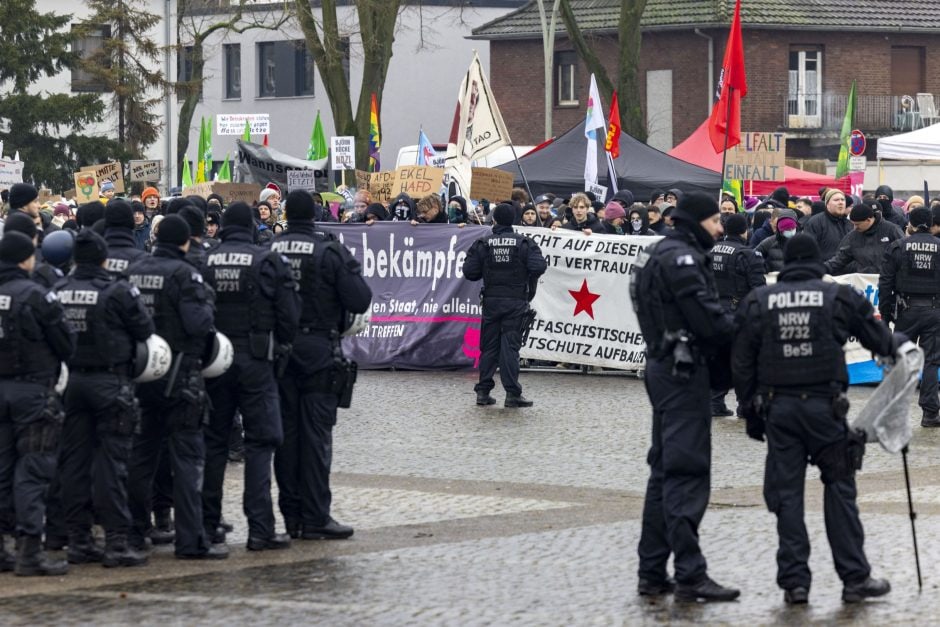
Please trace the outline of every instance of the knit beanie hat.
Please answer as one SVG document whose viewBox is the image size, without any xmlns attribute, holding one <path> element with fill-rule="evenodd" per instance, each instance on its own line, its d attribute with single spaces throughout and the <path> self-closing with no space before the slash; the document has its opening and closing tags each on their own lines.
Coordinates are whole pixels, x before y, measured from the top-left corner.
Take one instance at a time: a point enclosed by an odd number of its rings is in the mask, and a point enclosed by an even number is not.
<svg viewBox="0 0 940 627">
<path fill-rule="evenodd" d="M 493 210 L 493 218 L 495 223 L 502 226 L 511 226 L 514 222 L 516 217 L 516 213 L 513 206 L 505 203 L 501 203 Z"/>
<path fill-rule="evenodd" d="M 908 216 L 909 218 L 910 225 L 915 228 L 923 226 L 930 226 L 932 222 L 932 215 L 930 210 L 925 207 L 921 206 L 911 210 Z"/>
<path fill-rule="evenodd" d="M 197 207 L 183 207 L 176 215 L 186 222 L 192 237 L 200 237 L 205 233 L 206 227 L 206 217 Z"/>
<path fill-rule="evenodd" d="M 187 222 L 179 214 L 167 216 L 160 224 L 156 238 L 159 243 L 168 244 L 176 246 L 182 246 L 189 240 L 191 232 Z M 191 211 L 198 214 L 198 209 L 192 207 Z"/>
<path fill-rule="evenodd" d="M 863 221 L 871 218 L 874 216 L 874 212 L 871 206 L 863 202 L 854 204 L 849 217 L 850 221 L 855 222 Z"/>
<path fill-rule="evenodd" d="M 275 195 L 279 195 L 278 191 L 274 189 L 268 188 L 264 188 L 266 189 L 262 189 L 259 195 L 259 201 L 266 201 Z"/>
<path fill-rule="evenodd" d="M 784 261 L 787 263 L 798 261 L 820 261 L 820 250 L 816 241 L 812 236 L 805 234 L 796 234 L 786 245 L 784 255 Z"/>
<path fill-rule="evenodd" d="M 789 217 L 780 218 L 777 222 L 777 231 L 780 232 L 794 230 L 798 227 L 797 221 Z"/>
<path fill-rule="evenodd" d="M 79 225 L 83 228 L 90 228 L 98 221 L 104 219 L 105 206 L 99 201 L 95 201 L 84 204 L 79 207 L 76 215 L 76 219 Z"/>
<path fill-rule="evenodd" d="M 113 227 L 133 229 L 135 225 L 134 223 L 133 210 L 128 202 L 122 199 L 113 199 L 105 206 L 104 217 L 106 224 L 109 228 Z"/>
<path fill-rule="evenodd" d="M 4 224 L 4 232 L 9 232 L 16 231 L 24 234 L 32 240 L 37 234 L 37 228 L 35 223 L 31 217 L 21 212 L 17 212 L 9 215 Z"/>
<path fill-rule="evenodd" d="M 27 205 L 38 197 L 38 191 L 33 185 L 26 183 L 14 183 L 9 190 L 9 201 L 11 209 L 19 209 Z"/>
<path fill-rule="evenodd" d="M 618 218 L 624 218 L 626 214 L 624 207 L 613 198 L 605 207 L 604 219 L 611 222 Z"/>
<path fill-rule="evenodd" d="M 684 219 L 696 222 L 700 222 L 714 215 L 719 213 L 719 206 L 716 200 L 712 195 L 702 192 L 691 192 L 681 197 L 676 208 L 671 215 L 675 219 Z"/>
<path fill-rule="evenodd" d="M 628 208 L 634 204 L 635 200 L 633 193 L 629 190 L 625 189 L 621 189 L 612 198 L 611 200 L 618 201 L 622 203 L 625 208 Z"/>
<path fill-rule="evenodd" d="M 9 263 L 18 264 L 29 258 L 34 252 L 35 248 L 31 238 L 21 232 L 15 231 L 6 231 L 0 241 L 0 261 Z"/>
<path fill-rule="evenodd" d="M 724 227 L 727 234 L 730 235 L 743 235 L 747 230 L 747 220 L 745 215 L 741 213 L 730 214 L 726 221 Z"/>
<path fill-rule="evenodd" d="M 74 254 L 74 259 L 76 264 L 85 264 L 100 265 L 107 257 L 108 249 L 105 240 L 98 234 L 91 229 L 84 229 L 75 237 Z"/>
<path fill-rule="evenodd" d="M 829 201 L 836 195 L 845 195 L 840 189 L 831 188 L 826 191 L 824 198 L 824 203 L 828 205 Z"/>
<path fill-rule="evenodd" d="M 152 187 L 146 187 L 141 194 L 141 201 L 146 201 L 148 197 L 156 197 L 158 200 L 160 197 L 160 193 L 156 188 Z"/>
<path fill-rule="evenodd" d="M 115 191 L 115 187 L 114 183 L 110 180 L 106 180 L 100 184 L 100 189 L 101 193 L 108 191 Z"/>
<path fill-rule="evenodd" d="M 285 213 L 288 221 L 306 221 L 313 220 L 315 216 L 315 203 L 311 194 L 307 190 L 298 189 L 289 193 L 286 199 Z M 266 191 L 274 191 L 272 190 L 262 190 L 262 194 Z"/>
<path fill-rule="evenodd" d="M 232 226 L 250 228 L 253 226 L 252 208 L 243 202 L 236 202 L 229 206 L 224 213 L 222 217 L 222 221 L 223 227 Z"/>
</svg>

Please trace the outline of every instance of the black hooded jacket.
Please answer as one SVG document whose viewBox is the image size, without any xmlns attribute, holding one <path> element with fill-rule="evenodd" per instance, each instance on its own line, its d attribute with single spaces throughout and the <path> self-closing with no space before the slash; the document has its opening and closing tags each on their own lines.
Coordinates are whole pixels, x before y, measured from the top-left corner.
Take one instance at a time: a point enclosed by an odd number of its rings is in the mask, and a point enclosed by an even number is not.
<svg viewBox="0 0 940 627">
<path fill-rule="evenodd" d="M 416 219 L 416 203 L 408 194 L 402 193 L 397 196 L 389 205 L 389 210 L 392 221 L 411 221 Z M 407 208 L 397 206 L 403 201 Z"/>
<path fill-rule="evenodd" d="M 588 212 L 584 222 L 580 223 L 577 223 L 574 218 L 561 227 L 568 230 L 580 230 L 589 229 L 593 232 L 602 233 L 606 233 L 607 231 L 602 223 L 593 212 Z"/>
<path fill-rule="evenodd" d="M 896 225 L 876 215 L 875 221 L 867 231 L 861 232 L 854 230 L 850 231 L 843 239 L 836 254 L 824 263 L 828 272 L 833 275 L 837 275 L 855 272 L 866 274 L 879 274 L 885 251 L 891 242 L 903 238 L 904 234 Z"/>
</svg>

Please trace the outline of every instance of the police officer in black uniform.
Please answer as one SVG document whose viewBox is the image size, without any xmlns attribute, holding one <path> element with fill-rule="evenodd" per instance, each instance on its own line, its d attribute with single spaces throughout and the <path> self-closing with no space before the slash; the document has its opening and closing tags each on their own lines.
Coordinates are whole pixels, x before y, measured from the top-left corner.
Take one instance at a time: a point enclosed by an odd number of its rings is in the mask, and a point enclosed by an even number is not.
<svg viewBox="0 0 940 627">
<path fill-rule="evenodd" d="M 940 241 L 929 232 L 933 216 L 928 208 L 918 207 L 909 213 L 909 224 L 914 233 L 887 246 L 879 278 L 879 309 L 883 320 L 887 323 L 894 322 L 896 331 L 903 333 L 921 346 L 924 352 L 924 366 L 920 385 L 919 404 L 922 410 L 921 426 L 931 428 L 940 427 L 940 400 L 938 396 L 938 368 L 940 364 Z"/>
<path fill-rule="evenodd" d="M 724 238 L 713 246 L 710 253 L 719 299 L 725 311 L 733 314 L 739 302 L 753 289 L 766 284 L 765 275 L 766 270 L 762 255 L 747 245 L 747 220 L 744 214 L 739 213 L 730 215 L 722 224 L 726 234 Z M 725 398 L 729 388 L 723 387 L 712 391 L 711 407 L 713 416 L 730 416 L 734 413 L 725 405 Z"/>
<path fill-rule="evenodd" d="M 215 535 L 214 540 L 223 540 L 215 534 L 220 522 L 223 481 L 234 414 L 240 409 L 245 427 L 244 509 L 249 525 L 248 550 L 282 549 L 290 545 L 290 536 L 276 533 L 270 487 L 273 451 L 284 441 L 274 363 L 293 341 L 299 319 L 300 303 L 287 261 L 280 255 L 253 243 L 254 227 L 251 207 L 238 201 L 230 206 L 223 217 L 222 242 L 207 255 L 207 281 L 216 293 L 216 328 L 230 338 L 235 350 L 234 363 L 226 373 L 209 381 L 207 385 L 212 407 L 209 424 L 205 431 L 206 465 L 203 493 L 203 517 L 207 533 Z"/>
<path fill-rule="evenodd" d="M 490 394 L 495 385 L 493 379 L 498 365 L 502 384 L 506 394 L 504 407 L 530 407 L 534 402 L 523 397 L 519 378 L 519 352 L 521 345 L 523 319 L 528 310 L 528 303 L 535 295 L 538 278 L 545 272 L 547 264 L 537 244 L 529 238 L 514 232 L 515 210 L 511 204 L 499 204 L 493 212 L 494 221 L 493 232 L 474 243 L 468 252 L 463 267 L 464 278 L 473 281 L 483 279 L 482 300 L 483 310 L 479 380 L 475 388 L 477 405 L 493 405 L 496 401 Z"/>
<path fill-rule="evenodd" d="M 342 244 L 329 235 L 315 231 L 314 220 L 316 209 L 312 196 L 304 189 L 290 192 L 286 200 L 287 230 L 272 241 L 271 250 L 287 257 L 302 300 L 299 332 L 294 341 L 289 363 L 278 381 L 285 438 L 275 455 L 275 470 L 279 491 L 279 504 L 289 535 L 306 539 L 344 539 L 353 535 L 353 528 L 336 522 L 330 515 L 331 495 L 329 480 L 332 457 L 332 430 L 337 421 L 338 384 L 345 371 L 339 333 L 344 330 L 344 321 L 348 314 L 364 314 L 370 306 L 372 293 L 362 276 L 360 265 Z"/>
<path fill-rule="evenodd" d="M 52 389 L 58 375 L 61 361 L 68 359 L 74 349 L 75 338 L 63 317 L 63 310 L 54 293 L 43 288 L 28 278 L 34 262 L 34 244 L 27 235 L 9 230 L 0 241 L 0 535 L 0 572 L 14 569 L 14 561 L 3 545 L 4 537 L 15 530 L 19 541 L 14 571 L 19 575 L 64 575 L 69 568 L 65 561 L 48 559 L 42 551 L 41 543 L 45 510 L 46 492 L 55 472 L 58 444 L 64 415 L 59 397 Z"/>
<path fill-rule="evenodd" d="M 204 237 L 206 229 L 206 217 L 200 209 L 194 206 L 185 206 L 177 213 L 188 225 L 191 233 L 190 240 L 190 245 L 186 254 L 186 260 L 201 272 L 205 269 L 206 252 L 213 246 L 209 243 L 204 241 Z"/>
<path fill-rule="evenodd" d="M 75 270 L 56 287 L 66 316 L 77 336 L 77 349 L 69 362 L 70 378 L 65 394 L 66 417 L 63 431 L 60 472 L 62 498 L 68 530 L 68 559 L 70 563 L 101 562 L 107 567 L 140 565 L 148 561 L 146 556 L 130 548 L 127 541 L 131 520 L 127 502 L 127 465 L 132 446 L 132 436 L 138 425 L 139 409 L 131 378 L 137 343 L 145 341 L 154 331 L 153 321 L 139 297 L 139 291 L 124 280 L 113 278 L 104 267 L 108 252 L 104 239 L 90 228 L 76 235 L 74 251 Z M 105 530 L 106 544 L 104 551 L 94 543 L 91 534 L 91 519 L 87 506 L 93 494 L 94 510 Z"/>
<path fill-rule="evenodd" d="M 651 470 L 646 492 L 639 546 L 639 595 L 657 595 L 675 591 L 677 600 L 729 601 L 738 597 L 740 591 L 721 586 L 708 577 L 706 561 L 699 546 L 698 528 L 708 504 L 711 453 L 710 376 L 706 358 L 731 342 L 732 318 L 720 304 L 708 254 L 722 230 L 717 201 L 706 193 L 685 193 L 672 214 L 675 228 L 637 258 L 637 270 L 630 285 L 631 297 L 647 347 L 645 385 L 653 408 L 652 443 L 647 457 Z M 666 572 L 669 554 L 674 555 L 676 585 Z"/>
<path fill-rule="evenodd" d="M 140 290 L 142 300 L 154 318 L 157 334 L 166 340 L 173 353 L 173 362 L 169 372 L 159 380 L 142 384 L 138 388 L 142 417 L 140 433 L 135 436 L 129 475 L 129 505 L 133 521 L 132 544 L 142 548 L 149 533 L 152 486 L 163 444 L 167 440 L 172 476 L 173 501 L 175 505 L 175 552 L 177 557 L 187 559 L 225 558 L 228 554 L 224 545 L 213 545 L 204 532 L 201 499 L 201 491 L 205 460 L 205 448 L 202 430 L 208 412 L 207 397 L 201 373 L 202 359 L 213 330 L 214 311 L 201 275 L 185 258 L 190 242 L 190 228 L 179 215 L 169 215 L 161 222 L 153 254 L 134 263 L 128 270 L 129 282 Z"/>
<path fill-rule="evenodd" d="M 768 446 L 763 495 L 769 510 L 776 514 L 779 540 L 777 581 L 788 604 L 806 604 L 812 578 L 808 565 L 810 546 L 803 517 L 806 459 L 820 468 L 824 489 L 824 511 L 826 530 L 838 575 L 844 584 L 843 602 L 856 602 L 890 592 L 889 582 L 870 578 L 870 567 L 863 550 L 864 535 L 856 503 L 855 470 L 860 469 L 865 442 L 851 434 L 845 421 L 849 403 L 845 394 L 848 380 L 842 344 L 853 335 L 870 351 L 892 360 L 900 343 L 907 340 L 899 334 L 896 338 L 874 315 L 873 306 L 850 286 L 822 281 L 825 272 L 817 243 L 810 235 L 795 235 L 785 248 L 785 266 L 776 284 L 758 288 L 743 300 L 737 311 L 738 332 L 734 343 L 733 370 L 736 392 L 745 410 L 748 436 L 763 441 L 765 433 Z"/>
<path fill-rule="evenodd" d="M 146 251 L 137 247 L 134 231 L 135 226 L 132 207 L 127 201 L 118 198 L 108 202 L 104 210 L 104 219 L 105 223 L 104 238 L 108 247 L 108 258 L 106 262 L 106 270 L 115 276 L 126 274 L 127 269 L 131 264 L 147 255 Z"/>
</svg>

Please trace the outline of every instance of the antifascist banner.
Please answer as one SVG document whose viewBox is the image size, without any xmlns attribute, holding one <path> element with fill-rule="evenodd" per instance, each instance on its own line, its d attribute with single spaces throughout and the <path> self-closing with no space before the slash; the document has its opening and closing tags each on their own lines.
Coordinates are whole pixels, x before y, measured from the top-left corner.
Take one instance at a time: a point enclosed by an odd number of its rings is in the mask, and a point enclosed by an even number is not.
<svg viewBox="0 0 940 627">
<path fill-rule="evenodd" d="M 318 161 L 309 161 L 291 156 L 266 146 L 236 139 L 237 149 L 236 170 L 240 182 L 257 184 L 263 187 L 272 181 L 283 190 L 287 190 L 289 186 L 287 172 L 294 170 L 313 170 L 316 178 L 318 191 L 328 191 L 330 182 L 326 158 Z"/>
<path fill-rule="evenodd" d="M 347 356 L 357 361 L 361 368 L 460 369 L 478 367 L 481 322 L 480 283 L 463 279 L 462 268 L 467 251 L 474 241 L 490 233 L 490 229 L 470 226 L 461 229 L 454 225 L 414 225 L 400 222 L 379 222 L 370 226 L 318 224 L 318 228 L 335 234 L 362 265 L 363 275 L 373 292 L 372 321 L 369 330 L 343 341 Z"/>
<path fill-rule="evenodd" d="M 549 264 L 531 305 L 537 313 L 526 344 L 521 351 L 521 357 L 639 371 L 645 367 L 645 344 L 629 296 L 629 282 L 635 261 L 640 252 L 662 238 L 594 234 L 587 236 L 578 231 L 557 230 L 553 231 L 532 227 L 518 227 L 518 231 L 533 239 L 539 246 Z"/>
</svg>

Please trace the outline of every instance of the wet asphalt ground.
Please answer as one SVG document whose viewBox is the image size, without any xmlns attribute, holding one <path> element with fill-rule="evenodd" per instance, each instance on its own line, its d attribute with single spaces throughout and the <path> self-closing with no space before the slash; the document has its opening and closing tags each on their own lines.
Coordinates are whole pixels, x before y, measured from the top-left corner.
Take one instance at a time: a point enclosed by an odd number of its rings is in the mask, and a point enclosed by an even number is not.
<svg viewBox="0 0 940 627">
<path fill-rule="evenodd" d="M 775 583 L 776 520 L 764 507 L 761 494 L 764 445 L 747 439 L 741 422 L 731 418 L 713 420 L 712 500 L 700 531 L 712 578 L 743 590 L 739 602 L 707 605 L 676 605 L 669 596 L 654 601 L 636 596 L 636 548 L 645 482 L 650 410 L 641 379 L 621 375 L 554 372 L 523 372 L 524 393 L 537 402 L 531 409 L 505 409 L 497 386 L 498 405 L 481 409 L 474 404 L 475 373 L 363 372 L 357 385 L 352 409 L 341 411 L 334 442 L 334 517 L 357 528 L 349 541 L 295 541 L 289 550 L 258 553 L 245 552 L 246 525 L 240 509 L 242 465 L 229 465 L 225 515 L 237 528 L 229 537 L 232 557 L 220 562 L 182 562 L 173 558 L 171 547 L 158 547 L 146 568 L 105 569 L 98 565 L 74 566 L 66 577 L 39 579 L 0 575 L 0 624 L 160 625 L 507 625 L 779 624 L 836 623 L 871 624 L 936 623 L 940 614 L 940 431 L 916 427 L 910 454 L 924 582 L 923 592 L 918 593 L 901 460 L 870 444 L 859 480 L 860 508 L 873 575 L 889 578 L 894 588 L 889 596 L 854 606 L 843 606 L 823 527 L 821 486 L 814 468 L 807 474 L 807 525 L 812 540 L 814 581 L 808 606 L 787 608 Z M 873 388 L 852 388 L 853 413 Z"/>
</svg>

